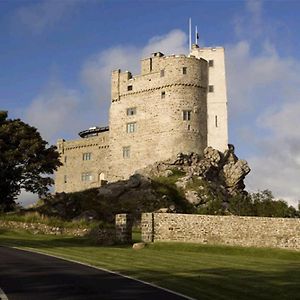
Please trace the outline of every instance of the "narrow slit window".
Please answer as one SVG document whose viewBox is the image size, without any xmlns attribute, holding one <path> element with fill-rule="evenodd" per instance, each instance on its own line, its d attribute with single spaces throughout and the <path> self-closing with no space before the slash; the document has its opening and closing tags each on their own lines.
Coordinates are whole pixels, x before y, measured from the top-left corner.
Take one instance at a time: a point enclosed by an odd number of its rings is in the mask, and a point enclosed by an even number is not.
<svg viewBox="0 0 300 300">
<path fill-rule="evenodd" d="M 215 115 L 215 127 L 218 127 L 218 117 L 219 116 Z"/>
<path fill-rule="evenodd" d="M 183 120 L 186 121 L 190 121 L 191 119 L 191 110 L 183 110 Z"/>
<path fill-rule="evenodd" d="M 164 77 L 165 75 L 165 70 L 163 69 L 161 70 L 160 71 L 160 77 Z"/>
<path fill-rule="evenodd" d="M 67 175 L 64 175 L 64 182 L 66 185 L 67 181 Z"/>
<path fill-rule="evenodd" d="M 214 60 L 209 60 L 209 67 L 214 67 Z"/>
<path fill-rule="evenodd" d="M 184 75 L 187 74 L 187 67 L 183 67 L 182 70 L 182 72 Z"/>
<path fill-rule="evenodd" d="M 166 94 L 165 91 L 162 91 L 161 94 L 161 99 L 164 99 Z"/>
<path fill-rule="evenodd" d="M 214 85 L 209 85 L 208 90 L 209 93 L 213 93 L 214 91 Z"/>
</svg>

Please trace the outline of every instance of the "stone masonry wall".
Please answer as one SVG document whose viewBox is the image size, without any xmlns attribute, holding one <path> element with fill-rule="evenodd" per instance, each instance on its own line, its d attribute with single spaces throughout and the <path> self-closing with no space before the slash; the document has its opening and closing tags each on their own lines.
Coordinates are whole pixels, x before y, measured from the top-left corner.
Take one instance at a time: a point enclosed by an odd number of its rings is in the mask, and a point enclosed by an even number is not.
<svg viewBox="0 0 300 300">
<path fill-rule="evenodd" d="M 219 244 L 235 246 L 271 247 L 282 248 L 300 251 L 300 219 L 252 217 L 226 216 L 215 216 L 201 215 L 181 214 L 159 213 L 146 213 L 142 215 L 142 238 L 144 242 L 161 241 L 170 241 L 187 242 L 209 244 Z"/>
<path fill-rule="evenodd" d="M 125 243 L 125 244 L 133 242 L 132 241 L 132 218 L 130 214 L 117 214 L 115 217 L 115 224 L 116 236 L 116 240 L 120 243 Z"/>
<path fill-rule="evenodd" d="M 82 236 L 84 236 L 88 234 L 90 230 L 91 229 L 85 228 L 65 228 L 49 226 L 44 224 L 38 223 L 29 223 L 13 221 L 6 221 L 0 220 L 0 228 L 2 229 L 19 230 L 27 230 L 35 234 L 40 234 L 61 235 Z"/>
</svg>

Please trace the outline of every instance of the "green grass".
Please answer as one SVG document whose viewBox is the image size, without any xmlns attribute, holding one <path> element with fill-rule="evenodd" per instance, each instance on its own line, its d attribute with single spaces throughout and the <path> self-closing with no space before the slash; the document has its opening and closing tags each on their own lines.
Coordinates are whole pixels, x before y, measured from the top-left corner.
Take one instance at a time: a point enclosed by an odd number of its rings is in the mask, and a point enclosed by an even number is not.
<svg viewBox="0 0 300 300">
<path fill-rule="evenodd" d="M 68 221 L 63 220 L 57 217 L 53 217 L 47 216 L 40 214 L 37 212 L 22 212 L 20 213 L 6 213 L 0 214 L 0 221 L 9 221 L 29 223 L 38 223 L 43 224 L 54 227 L 58 227 L 72 229 L 82 228 L 83 229 L 88 228 L 92 228 L 98 225 L 102 224 L 104 223 L 99 221 L 95 221 L 89 222 L 84 220 Z"/>
<path fill-rule="evenodd" d="M 33 235 L 23 232 L 2 231 L 0 233 L 0 244 L 25 248 L 33 248 L 38 251 L 52 254 L 109 269 L 177 291 L 198 299 L 300 299 L 300 253 L 286 250 L 245 248 L 218 246 L 207 246 L 195 244 L 167 243 L 154 243 L 139 251 L 135 250 L 128 246 L 113 246 L 107 247 L 95 245 L 86 238 L 75 238 L 60 236 Z"/>
</svg>

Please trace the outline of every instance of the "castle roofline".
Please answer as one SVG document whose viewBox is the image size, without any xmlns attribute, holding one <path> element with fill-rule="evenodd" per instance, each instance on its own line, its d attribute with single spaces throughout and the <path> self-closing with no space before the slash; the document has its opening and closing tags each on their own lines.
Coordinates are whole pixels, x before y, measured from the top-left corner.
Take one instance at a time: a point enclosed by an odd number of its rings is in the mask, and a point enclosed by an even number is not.
<svg viewBox="0 0 300 300">
<path fill-rule="evenodd" d="M 192 50 L 197 49 L 201 50 L 199 51 L 204 50 L 213 50 L 211 51 L 223 49 L 224 51 L 224 47 L 220 46 L 206 47 L 199 47 L 199 45 L 195 44 L 192 45 Z"/>
</svg>

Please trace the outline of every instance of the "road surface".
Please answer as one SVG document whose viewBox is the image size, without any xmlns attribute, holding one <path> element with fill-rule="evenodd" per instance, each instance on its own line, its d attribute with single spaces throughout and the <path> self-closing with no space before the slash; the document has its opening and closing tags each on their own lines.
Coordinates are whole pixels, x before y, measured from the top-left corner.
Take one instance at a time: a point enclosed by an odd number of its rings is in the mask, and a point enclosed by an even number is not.
<svg viewBox="0 0 300 300">
<path fill-rule="evenodd" d="M 188 299 L 184 297 L 125 277 L 79 264 L 40 254 L 0 246 L 0 291 L 4 292 L 9 300 L 45 300 L 70 299 L 74 300 L 105 299 L 131 300 L 138 299 L 171 300 Z M 0 293 L 0 299 L 5 299 L 5 295 Z"/>
</svg>

